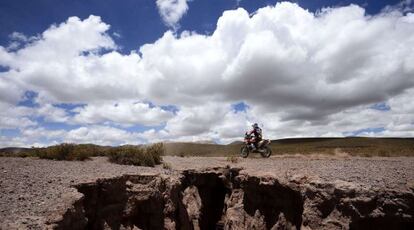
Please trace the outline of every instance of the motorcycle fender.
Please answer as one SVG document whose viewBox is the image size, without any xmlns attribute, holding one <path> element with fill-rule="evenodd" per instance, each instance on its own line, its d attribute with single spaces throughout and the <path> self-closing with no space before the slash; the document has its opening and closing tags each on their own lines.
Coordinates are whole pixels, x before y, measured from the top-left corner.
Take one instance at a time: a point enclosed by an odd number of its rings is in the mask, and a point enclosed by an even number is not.
<svg viewBox="0 0 414 230">
<path fill-rule="evenodd" d="M 265 140 L 261 140 L 258 144 L 259 149 L 260 148 L 263 147 L 264 143 L 265 145 Z"/>
<path fill-rule="evenodd" d="M 259 143 L 259 148 L 261 148 L 265 146 L 266 145 L 270 144 L 270 140 L 264 139 L 265 140 L 261 140 Z"/>
</svg>

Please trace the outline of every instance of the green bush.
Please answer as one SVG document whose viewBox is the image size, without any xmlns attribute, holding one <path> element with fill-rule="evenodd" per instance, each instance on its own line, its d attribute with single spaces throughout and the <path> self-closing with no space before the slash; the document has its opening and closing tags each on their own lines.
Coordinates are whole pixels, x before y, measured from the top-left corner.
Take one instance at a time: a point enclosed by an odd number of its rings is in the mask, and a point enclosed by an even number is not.
<svg viewBox="0 0 414 230">
<path fill-rule="evenodd" d="M 82 161 L 90 159 L 90 157 L 94 156 L 98 156 L 94 154 L 96 153 L 90 151 L 89 149 L 80 147 L 79 146 L 75 146 L 73 151 L 72 153 L 67 160 L 77 160 Z"/>
<path fill-rule="evenodd" d="M 105 147 L 100 146 L 92 144 L 80 144 L 75 146 L 76 150 L 76 151 L 86 155 L 89 156 L 104 156 L 106 155 L 106 151 Z"/>
<path fill-rule="evenodd" d="M 65 143 L 53 146 L 52 146 L 45 148 L 36 148 L 32 151 L 34 151 L 34 155 L 39 157 L 40 158 L 44 159 L 63 160 L 78 160 L 82 161 L 90 158 L 91 154 L 89 153 L 87 149 L 77 146 L 79 145 L 72 144 Z"/>
<path fill-rule="evenodd" d="M 23 157 L 21 158 L 31 157 L 35 157 L 38 155 L 34 155 L 36 154 L 31 150 L 29 151 L 23 151 L 16 154 L 17 157 Z"/>
<path fill-rule="evenodd" d="M 146 147 L 132 146 L 111 147 L 99 146 L 91 144 L 76 144 L 65 143 L 43 148 L 32 148 L 13 155 L 17 157 L 38 157 L 42 159 L 61 160 L 66 160 L 70 161 L 77 160 L 81 161 L 89 159 L 94 156 L 109 156 L 111 161 L 121 164 L 127 164 L 147 166 L 153 166 L 157 164 L 161 164 L 162 159 L 161 156 L 165 154 L 165 149 L 163 143 L 154 144 Z M 8 156 L 12 154 L 0 153 L 2 155 Z"/>
<path fill-rule="evenodd" d="M 89 159 L 94 156 L 105 156 L 107 151 L 108 147 L 104 147 L 91 144 L 76 144 L 64 143 L 57 145 L 51 146 L 44 148 L 33 148 L 26 152 L 21 152 L 16 156 L 22 157 L 26 157 L 31 156 L 38 157 L 43 159 L 64 160 L 68 160 L 70 161 L 77 160 L 81 161 Z"/>
<path fill-rule="evenodd" d="M 144 166 L 148 166 L 152 167 L 158 164 L 161 164 L 162 160 L 161 156 L 164 155 L 165 151 L 164 145 L 162 143 L 158 143 L 146 147 L 136 146 L 122 146 L 113 148 L 109 150 L 108 156 L 110 161 L 115 163 L 129 165 Z"/>
<path fill-rule="evenodd" d="M 165 148 L 163 143 L 155 143 L 157 144 L 153 144 L 147 147 L 146 150 L 147 155 L 152 156 L 153 160 L 154 160 L 155 164 L 161 164 L 162 160 L 162 155 L 165 155 Z"/>
</svg>

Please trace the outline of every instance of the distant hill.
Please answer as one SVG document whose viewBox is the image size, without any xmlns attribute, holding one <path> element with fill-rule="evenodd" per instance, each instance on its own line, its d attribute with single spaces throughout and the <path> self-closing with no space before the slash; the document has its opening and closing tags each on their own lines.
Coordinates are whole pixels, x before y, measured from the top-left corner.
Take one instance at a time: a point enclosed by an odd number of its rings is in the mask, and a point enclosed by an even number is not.
<svg viewBox="0 0 414 230">
<path fill-rule="evenodd" d="M 192 143 L 206 144 L 218 144 L 214 141 L 212 140 L 199 140 L 201 141 L 196 141 Z"/>
<path fill-rule="evenodd" d="M 16 155 L 23 156 L 28 156 L 32 155 L 29 153 L 33 153 L 34 148 L 30 148 L 12 147 L 7 147 L 5 148 L 0 148 L 0 156 L 12 156 Z M 102 155 L 109 149 L 113 147 L 107 146 L 101 146 L 93 144 L 79 144 L 80 147 L 89 149 L 90 151 L 95 153 L 97 152 L 102 153 Z M 40 149 L 44 149 L 42 148 L 37 148 Z"/>
<path fill-rule="evenodd" d="M 240 145 L 244 143 L 243 141 L 234 141 L 228 144 L 229 145 Z"/>
<path fill-rule="evenodd" d="M 232 155 L 232 153 L 237 152 L 238 146 L 234 147 L 230 146 L 215 144 L 192 143 L 177 142 L 177 143 L 172 142 L 170 143 L 165 143 L 166 155 L 189 156 L 223 156 Z"/>
<path fill-rule="evenodd" d="M 7 155 L 13 155 L 18 154 L 24 152 L 30 151 L 30 148 L 13 147 L 8 147 L 4 148 L 0 148 L 0 154 Z"/>
<path fill-rule="evenodd" d="M 381 138 L 353 137 L 335 138 L 291 138 L 272 140 L 271 147 L 274 155 L 281 154 L 327 154 L 346 153 L 350 155 L 369 156 L 414 156 L 414 138 Z M 166 151 L 166 155 L 185 156 L 225 156 L 238 155 L 243 143 L 242 141 L 235 141 L 227 145 L 223 145 L 210 143 L 204 143 L 168 142 L 164 143 Z M 0 155 L 7 156 L 15 155 L 30 151 L 32 148 L 20 148 L 10 147 L 0 149 Z M 95 152 L 100 152 L 104 153 L 112 147 L 106 146 L 99 146 L 91 144 L 81 144 Z"/>
<path fill-rule="evenodd" d="M 347 137 L 343 138 L 339 137 L 329 137 L 325 138 L 291 138 L 272 140 L 271 147 L 274 154 L 311 154 L 315 153 L 326 154 L 334 154 L 338 152 L 346 153 L 351 155 L 370 156 L 414 156 L 414 138 L 379 138 L 357 137 Z M 235 141 L 227 145 L 220 145 L 189 143 L 166 143 L 166 154 L 169 155 L 192 156 L 223 156 L 236 155 L 238 154 L 243 143 L 242 141 Z"/>
</svg>

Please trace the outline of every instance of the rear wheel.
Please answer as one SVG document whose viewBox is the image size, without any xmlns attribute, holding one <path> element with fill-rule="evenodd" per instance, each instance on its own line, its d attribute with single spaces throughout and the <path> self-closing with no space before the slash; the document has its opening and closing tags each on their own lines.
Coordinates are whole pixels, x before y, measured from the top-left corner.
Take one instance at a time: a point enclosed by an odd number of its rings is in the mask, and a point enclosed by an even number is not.
<svg viewBox="0 0 414 230">
<path fill-rule="evenodd" d="M 263 152 L 261 152 L 262 157 L 266 158 L 270 157 L 270 156 L 272 153 L 272 151 L 270 147 L 269 146 L 265 146 L 263 149 Z"/>
<path fill-rule="evenodd" d="M 249 153 L 250 152 L 248 147 L 247 146 L 243 146 L 241 149 L 240 153 L 241 157 L 246 158 L 248 157 Z"/>
</svg>

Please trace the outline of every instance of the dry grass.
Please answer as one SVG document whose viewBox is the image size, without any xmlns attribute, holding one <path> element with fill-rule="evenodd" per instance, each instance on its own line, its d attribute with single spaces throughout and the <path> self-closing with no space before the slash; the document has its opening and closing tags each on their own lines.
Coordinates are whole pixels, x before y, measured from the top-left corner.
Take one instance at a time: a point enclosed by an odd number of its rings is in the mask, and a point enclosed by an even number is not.
<svg viewBox="0 0 414 230">
<path fill-rule="evenodd" d="M 227 157 L 238 156 L 242 143 L 238 143 L 226 145 L 210 144 L 186 143 L 175 143 L 157 144 L 146 147 L 134 146 L 111 147 L 92 145 L 94 144 L 64 144 L 42 148 L 12 148 L 0 149 L 0 156 L 27 157 L 39 157 L 48 159 L 63 160 L 84 160 L 94 156 L 109 156 L 117 159 L 113 161 L 125 162 L 125 164 L 146 165 L 152 165 L 161 163 L 161 155 L 171 155 L 183 157 L 196 156 L 223 156 Z M 377 156 L 385 157 L 394 156 L 414 156 L 414 138 L 373 138 L 353 137 L 351 138 L 302 138 L 273 140 L 270 146 L 274 155 L 314 155 L 337 156 L 337 155 L 370 157 Z"/>
<path fill-rule="evenodd" d="M 138 146 L 125 146 L 115 147 L 109 150 L 108 156 L 110 161 L 115 163 L 129 165 L 144 166 L 148 166 L 152 167 L 163 162 L 161 157 L 165 152 L 164 146 L 161 142 L 157 144 L 154 144 L 146 147 Z"/>
<path fill-rule="evenodd" d="M 34 149 L 33 151 L 33 155 L 43 159 L 64 160 L 78 160 L 82 161 L 90 158 L 91 154 L 88 150 L 88 149 L 81 147 L 83 146 L 78 146 L 74 144 L 63 143 L 63 144 L 52 146 L 46 148 L 40 149 Z"/>
<path fill-rule="evenodd" d="M 297 154 L 308 155 L 314 154 L 331 155 L 331 156 L 338 155 L 338 151 L 344 155 L 368 157 L 379 156 L 383 157 L 394 156 L 414 156 L 414 138 L 375 138 L 353 137 L 347 138 L 303 138 L 287 139 L 273 140 L 270 146 L 274 155 L 293 155 Z M 188 143 L 166 143 L 166 155 L 191 156 L 238 156 L 242 144 L 238 143 L 227 145 L 204 144 Z"/>
<path fill-rule="evenodd" d="M 70 160 L 68 161 L 77 160 L 86 160 L 94 156 L 102 156 L 106 155 L 108 147 L 99 146 L 91 144 L 77 144 L 63 143 L 61 144 L 47 147 L 43 148 L 12 148 L 12 150 L 8 149 L 0 154 L 4 156 L 21 157 L 38 157 L 43 159 L 62 160 Z"/>
<path fill-rule="evenodd" d="M 122 164 L 126 164 L 144 166 L 153 166 L 162 162 L 162 156 L 165 152 L 164 144 L 160 143 L 151 145 L 145 147 L 141 146 L 131 146 L 111 147 L 99 146 L 91 144 L 74 144 L 64 143 L 57 145 L 51 146 L 44 148 L 32 148 L 28 149 L 22 148 L 8 148 L 4 151 L 0 151 L 0 156 L 21 157 L 38 157 L 43 159 L 60 160 L 66 160 L 71 161 L 76 160 L 83 161 L 95 156 L 108 156 L 111 162 Z"/>
<path fill-rule="evenodd" d="M 355 156 L 369 157 L 378 156 L 384 157 L 397 156 L 414 156 L 414 139 L 410 138 L 376 138 L 354 137 L 350 137 L 348 138 L 305 138 L 277 140 L 272 143 L 272 149 L 274 154 L 315 154 L 313 153 L 336 155 L 338 151 L 344 154 Z"/>
<path fill-rule="evenodd" d="M 234 156 L 228 156 L 226 159 L 226 161 L 233 163 L 238 163 L 239 159 L 238 157 Z"/>
<path fill-rule="evenodd" d="M 239 153 L 241 145 L 225 145 L 211 144 L 189 143 L 165 143 L 166 155 L 170 155 L 183 157 L 196 156 L 204 156 L 208 157 L 221 156 L 237 156 Z"/>
</svg>

